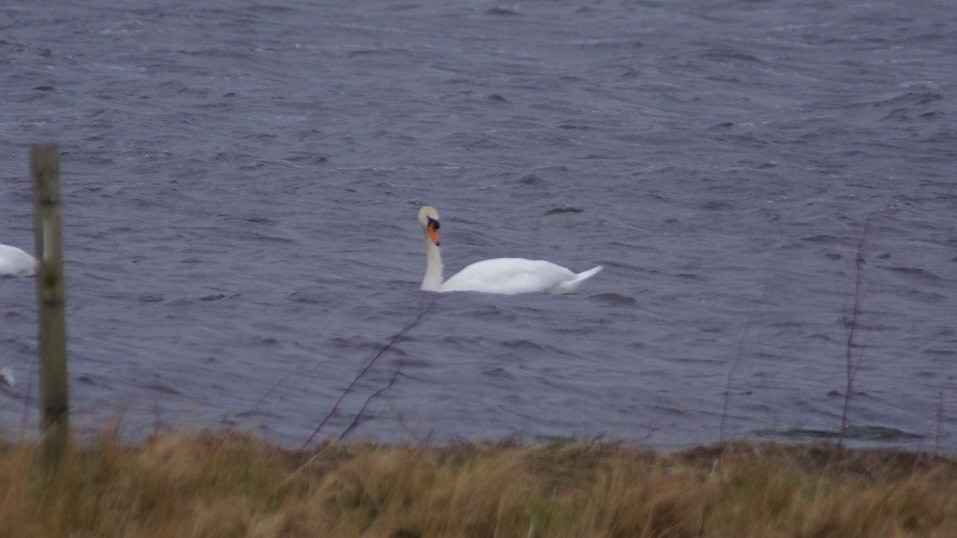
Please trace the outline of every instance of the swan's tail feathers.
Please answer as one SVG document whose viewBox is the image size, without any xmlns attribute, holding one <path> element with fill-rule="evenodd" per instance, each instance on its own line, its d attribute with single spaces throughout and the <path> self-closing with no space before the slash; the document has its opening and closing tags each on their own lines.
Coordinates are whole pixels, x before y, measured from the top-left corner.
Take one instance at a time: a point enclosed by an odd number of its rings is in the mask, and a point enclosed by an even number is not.
<svg viewBox="0 0 957 538">
<path fill-rule="evenodd" d="M 582 272 L 575 275 L 573 279 L 564 282 L 559 285 L 556 290 L 557 293 L 566 294 L 574 293 L 583 282 L 601 271 L 604 268 L 601 266 L 597 266 L 593 268 Z"/>
</svg>

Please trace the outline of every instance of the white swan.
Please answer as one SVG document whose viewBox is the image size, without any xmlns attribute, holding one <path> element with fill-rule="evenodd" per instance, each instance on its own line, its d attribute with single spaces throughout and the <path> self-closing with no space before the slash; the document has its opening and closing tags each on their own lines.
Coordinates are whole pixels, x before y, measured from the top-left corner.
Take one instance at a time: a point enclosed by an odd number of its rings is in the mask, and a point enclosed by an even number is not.
<svg viewBox="0 0 957 538">
<path fill-rule="evenodd" d="M 564 294 L 572 293 L 586 280 L 602 270 L 602 265 L 577 274 L 564 267 L 542 260 L 531 260 L 519 258 L 498 258 L 473 263 L 443 282 L 443 267 L 440 250 L 439 217 L 437 210 L 429 206 L 421 207 L 418 218 L 424 232 L 427 249 L 427 269 L 421 286 L 421 290 L 438 292 L 469 291 L 502 294 L 515 294 L 533 292 L 546 292 Z"/>
<path fill-rule="evenodd" d="M 31 256 L 22 250 L 18 248 L 6 245 L 0 244 L 0 276 L 8 275 L 23 276 L 30 276 L 34 274 L 36 269 L 36 260 Z"/>
</svg>

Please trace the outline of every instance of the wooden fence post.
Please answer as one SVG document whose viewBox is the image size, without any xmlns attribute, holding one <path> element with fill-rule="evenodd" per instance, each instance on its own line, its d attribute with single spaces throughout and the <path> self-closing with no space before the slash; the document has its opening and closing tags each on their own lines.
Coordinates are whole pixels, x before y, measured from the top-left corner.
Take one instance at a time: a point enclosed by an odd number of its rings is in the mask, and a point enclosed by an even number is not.
<svg viewBox="0 0 957 538">
<path fill-rule="evenodd" d="M 38 310 L 38 341 L 40 368 L 42 454 L 45 468 L 49 471 L 56 470 L 65 451 L 69 435 L 68 379 L 66 357 L 66 337 L 63 262 L 62 223 L 60 204 L 59 165 L 59 153 L 57 145 L 32 145 L 31 150 L 31 165 L 34 195 L 34 215 L 35 251 L 38 260 L 36 277 Z"/>
</svg>

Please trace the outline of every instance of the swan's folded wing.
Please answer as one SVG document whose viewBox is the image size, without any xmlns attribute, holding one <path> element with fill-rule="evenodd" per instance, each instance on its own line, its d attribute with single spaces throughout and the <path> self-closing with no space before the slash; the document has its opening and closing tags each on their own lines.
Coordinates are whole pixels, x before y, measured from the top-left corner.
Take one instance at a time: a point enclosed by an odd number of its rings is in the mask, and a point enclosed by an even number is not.
<svg viewBox="0 0 957 538">
<path fill-rule="evenodd" d="M 512 294 L 549 291 L 570 279 L 575 278 L 575 274 L 568 269 L 543 260 L 532 260 L 517 258 L 499 258 L 474 263 L 468 266 L 442 284 L 441 291 L 472 291 L 503 294 Z"/>
</svg>

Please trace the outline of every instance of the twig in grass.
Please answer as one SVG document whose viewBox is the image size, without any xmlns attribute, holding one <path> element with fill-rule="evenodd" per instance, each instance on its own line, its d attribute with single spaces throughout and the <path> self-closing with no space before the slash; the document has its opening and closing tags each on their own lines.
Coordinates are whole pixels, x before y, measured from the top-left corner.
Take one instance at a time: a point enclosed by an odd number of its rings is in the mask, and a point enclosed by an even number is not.
<svg viewBox="0 0 957 538">
<path fill-rule="evenodd" d="M 270 386 L 249 409 L 237 415 L 239 417 L 260 412 L 264 413 L 263 422 L 260 423 L 260 428 L 265 426 L 265 416 L 266 410 L 260 411 L 260 406 L 281 387 L 283 390 L 272 404 L 272 410 L 276 409 L 294 389 L 297 383 L 308 377 L 310 377 L 320 368 L 324 365 L 326 361 L 319 361 L 313 364 L 311 368 L 306 371 L 305 362 L 307 357 L 303 356 L 298 362 L 294 371 L 288 373 Z M 307 351 L 313 351 L 296 343 L 296 345 Z"/>
<path fill-rule="evenodd" d="M 727 376 L 724 391 L 722 408 L 719 427 L 719 441 L 723 442 L 725 438 L 725 424 L 730 404 L 732 384 L 734 375 L 743 357 L 745 350 L 745 346 L 750 343 L 750 333 L 755 321 L 755 317 L 753 313 L 749 317 L 738 346 L 737 352 L 733 360 Z M 759 304 L 766 304 L 769 287 L 765 281 L 765 285 L 762 294 L 756 302 Z"/>
<path fill-rule="evenodd" d="M 250 414 L 259 410 L 259 406 L 263 404 L 268 397 L 277 389 L 295 376 L 296 379 L 301 379 L 302 361 L 297 366 L 295 371 L 289 373 L 282 377 L 267 389 L 259 398 L 245 413 Z M 296 376 L 297 372 L 301 375 Z M 288 386 L 292 387 L 293 383 Z"/>
<path fill-rule="evenodd" d="M 341 441 L 356 427 L 370 402 L 377 397 L 393 386 L 399 377 L 403 362 L 399 360 L 397 365 L 389 382 L 384 386 L 369 396 L 352 421 L 339 437 L 338 440 Z"/>
<path fill-rule="evenodd" d="M 24 394 L 24 405 L 21 418 L 20 431 L 20 437 L 22 438 L 26 430 L 29 414 L 29 405 L 31 402 L 31 395 L 33 380 L 35 372 L 35 362 L 31 360 L 31 366 L 25 393 Z"/>
<path fill-rule="evenodd" d="M 944 415 L 944 398 L 945 388 L 948 383 L 944 383 L 939 387 L 938 404 L 936 422 L 934 446 L 934 454 L 939 455 L 940 442 Z M 948 382 L 952 379 L 951 377 Z"/>
<path fill-rule="evenodd" d="M 322 429 L 332 416 L 337 412 L 340 405 L 347 395 L 351 393 L 354 387 L 358 382 L 384 353 L 388 350 L 402 337 L 410 330 L 416 327 L 433 308 L 436 298 L 433 296 L 412 322 L 395 334 L 391 338 L 387 343 L 376 351 L 359 371 L 352 381 L 342 392 L 330 411 L 325 416 L 299 449 L 303 451 Z"/>
<path fill-rule="evenodd" d="M 431 310 L 436 300 L 434 295 L 413 321 L 393 336 L 388 343 L 377 351 L 357 374 L 353 381 L 343 392 L 328 414 L 323 419 L 311 435 L 303 444 L 300 450 L 304 450 L 338 408 L 338 406 L 359 380 L 371 367 L 374 363 L 385 351 L 389 349 L 407 332 L 418 325 Z M 317 455 L 313 455 L 287 476 L 283 484 L 288 484 L 302 471 L 314 461 Z M 392 386 L 399 373 L 397 368 L 390 383 L 366 401 L 366 405 L 377 395 Z M 346 434 L 352 426 L 350 425 L 340 438 Z M 353 422 L 357 423 L 362 410 Z M 365 404 L 362 409 L 365 410 Z"/>
<path fill-rule="evenodd" d="M 434 428 L 430 428 L 428 434 L 421 439 L 418 439 L 417 442 L 418 446 L 426 446 L 430 445 L 433 441 L 434 437 Z"/>
<path fill-rule="evenodd" d="M 753 324 L 753 316 L 748 322 L 743 333 L 741 341 L 740 340 L 737 352 L 728 373 L 724 389 L 724 395 L 722 408 L 719 427 L 719 441 L 723 442 L 725 438 L 725 424 L 730 403 L 732 381 L 735 373 L 744 353 L 744 348 L 747 342 L 750 331 Z"/>
<path fill-rule="evenodd" d="M 854 341 L 861 309 L 862 296 L 861 292 L 862 284 L 862 271 L 865 261 L 865 249 L 871 222 L 869 218 L 866 222 L 858 244 L 855 258 L 854 291 L 851 314 L 848 322 L 849 326 L 847 335 L 845 359 L 846 367 L 846 384 L 843 402 L 839 440 L 839 447 L 843 448 L 847 424 L 847 416 L 854 379 L 863 354 L 863 350 L 859 353 L 856 362 L 853 358 Z"/>
</svg>

